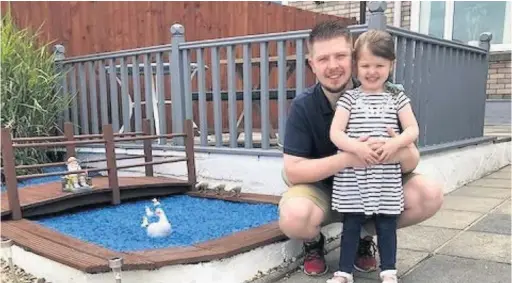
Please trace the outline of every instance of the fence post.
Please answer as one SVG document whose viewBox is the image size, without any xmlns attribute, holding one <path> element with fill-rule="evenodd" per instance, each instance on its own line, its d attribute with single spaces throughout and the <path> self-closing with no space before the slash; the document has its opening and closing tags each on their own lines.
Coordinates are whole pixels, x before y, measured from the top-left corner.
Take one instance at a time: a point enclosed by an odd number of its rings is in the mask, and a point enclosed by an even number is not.
<svg viewBox="0 0 512 283">
<path fill-rule="evenodd" d="M 72 142 L 75 140 L 73 130 L 74 132 L 73 125 L 73 124 L 69 122 L 65 122 L 64 125 L 64 134 L 66 138 L 66 141 L 71 142 Z M 75 144 L 68 144 L 70 145 L 66 145 L 66 158 L 73 157 L 71 156 L 76 157 Z"/>
<path fill-rule="evenodd" d="M 151 162 L 152 160 L 152 141 L 148 139 L 144 140 L 143 139 L 144 157 L 145 162 Z M 145 137 L 146 136 L 151 135 L 151 123 L 149 119 L 144 119 L 142 125 L 143 132 Z M 153 176 L 153 166 L 152 164 L 149 164 L 145 165 L 145 175 L 149 177 L 149 176 Z"/>
<path fill-rule="evenodd" d="M 182 77 L 183 75 L 183 59 L 179 49 L 179 45 L 184 42 L 184 27 L 180 24 L 173 24 L 170 29 L 171 35 L 171 64 L 171 90 L 172 112 L 172 133 L 183 133 L 183 127 L 185 119 L 184 114 L 185 106 L 184 102 L 183 85 L 184 81 Z M 183 145 L 183 138 L 176 138 L 174 142 L 178 145 Z"/>
<path fill-rule="evenodd" d="M 106 161 L 108 170 L 108 174 L 109 186 L 112 191 L 112 204 L 116 205 L 120 203 L 120 191 L 118 179 L 116 162 L 115 147 L 113 129 L 111 124 L 107 124 L 102 127 L 103 137 L 105 141 L 105 145 Z"/>
<path fill-rule="evenodd" d="M 368 4 L 368 9 L 370 13 L 368 19 L 368 29 L 385 30 L 386 30 L 386 24 L 387 26 L 386 17 L 384 13 L 387 7 L 386 1 L 369 1 Z"/>
<path fill-rule="evenodd" d="M 60 61 L 65 60 L 65 48 L 62 44 L 58 44 L 53 47 L 56 72 L 64 75 L 60 83 L 60 86 L 57 91 L 57 95 L 63 96 L 68 94 L 64 93 L 67 92 L 66 87 L 66 77 L 63 66 Z M 65 109 L 57 118 L 57 123 L 62 130 L 64 122 L 68 122 L 70 118 L 69 113 L 69 109 Z"/>
<path fill-rule="evenodd" d="M 191 119 L 187 119 L 184 123 L 186 137 L 185 138 L 185 149 L 187 161 L 188 181 L 190 186 L 190 190 L 195 190 L 196 180 L 195 160 L 194 153 L 194 133 L 193 122 Z"/>
<path fill-rule="evenodd" d="M 489 54 L 492 37 L 492 33 L 488 32 L 483 32 L 479 37 L 479 47 L 486 50 L 487 53 L 484 59 L 482 72 L 484 73 L 483 77 L 485 82 L 482 82 L 482 95 L 480 109 L 482 111 L 481 118 L 479 122 L 479 133 L 478 131 L 479 136 L 484 136 L 485 112 L 485 102 L 487 98 L 487 83 L 488 79 L 489 59 Z"/>
<path fill-rule="evenodd" d="M 3 169 L 5 177 L 5 181 L 7 189 L 7 195 L 8 199 L 9 207 L 11 211 L 13 220 L 18 220 L 22 218 L 22 214 L 21 209 L 18 192 L 15 164 L 14 150 L 12 142 L 11 131 L 7 128 L 1 128 L 1 144 L 3 164 Z"/>
</svg>

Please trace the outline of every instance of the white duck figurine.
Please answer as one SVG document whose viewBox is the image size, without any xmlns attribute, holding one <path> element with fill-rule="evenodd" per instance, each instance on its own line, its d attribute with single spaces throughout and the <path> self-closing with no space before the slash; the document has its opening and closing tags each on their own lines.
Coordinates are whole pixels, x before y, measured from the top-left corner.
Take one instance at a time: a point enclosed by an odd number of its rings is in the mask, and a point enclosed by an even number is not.
<svg viewBox="0 0 512 283">
<path fill-rule="evenodd" d="M 172 229 L 171 225 L 167 218 L 165 213 L 164 212 L 161 208 L 156 208 L 155 210 L 155 214 L 159 217 L 159 221 L 151 223 L 148 225 L 147 219 L 143 222 L 142 227 L 146 226 L 147 234 L 150 237 L 165 237 L 169 235 L 171 233 Z"/>
<path fill-rule="evenodd" d="M 151 210 L 147 205 L 145 208 L 145 213 L 147 217 L 151 217 L 154 216 L 154 212 L 152 211 Z"/>
</svg>

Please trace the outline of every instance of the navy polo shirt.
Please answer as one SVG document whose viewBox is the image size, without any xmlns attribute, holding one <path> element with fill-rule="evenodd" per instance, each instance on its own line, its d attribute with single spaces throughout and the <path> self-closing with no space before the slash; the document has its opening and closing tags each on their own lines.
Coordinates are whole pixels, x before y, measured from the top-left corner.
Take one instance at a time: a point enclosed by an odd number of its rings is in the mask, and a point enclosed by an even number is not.
<svg viewBox="0 0 512 283">
<path fill-rule="evenodd" d="M 337 147 L 330 141 L 330 129 L 334 114 L 334 110 L 324 93 L 319 83 L 318 83 L 297 96 L 293 100 L 290 107 L 286 124 L 286 129 L 283 150 L 285 154 L 312 159 L 322 158 L 333 155 L 338 151 Z M 332 185 L 332 177 L 327 179 L 323 180 L 327 185 Z"/>
</svg>

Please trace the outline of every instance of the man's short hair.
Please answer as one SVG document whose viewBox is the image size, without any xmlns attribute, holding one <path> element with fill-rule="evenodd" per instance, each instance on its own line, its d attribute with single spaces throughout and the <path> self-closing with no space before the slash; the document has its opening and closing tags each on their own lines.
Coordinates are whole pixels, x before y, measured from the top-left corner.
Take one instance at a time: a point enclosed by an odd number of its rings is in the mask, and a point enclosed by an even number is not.
<svg viewBox="0 0 512 283">
<path fill-rule="evenodd" d="M 309 35 L 308 42 L 308 49 L 315 42 L 320 40 L 329 40 L 338 37 L 344 37 L 351 44 L 352 40 L 350 32 L 345 24 L 338 20 L 327 20 L 329 21 L 322 22 L 314 26 L 311 31 Z"/>
</svg>

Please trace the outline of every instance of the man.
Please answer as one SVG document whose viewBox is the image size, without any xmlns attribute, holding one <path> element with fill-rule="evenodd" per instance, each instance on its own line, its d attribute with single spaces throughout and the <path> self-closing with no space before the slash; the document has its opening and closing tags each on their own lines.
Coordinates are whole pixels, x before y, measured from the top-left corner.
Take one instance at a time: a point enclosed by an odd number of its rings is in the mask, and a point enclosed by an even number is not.
<svg viewBox="0 0 512 283">
<path fill-rule="evenodd" d="M 325 237 L 320 231 L 321 226 L 337 221 L 342 221 L 331 208 L 332 176 L 343 168 L 364 165 L 355 155 L 339 151 L 330 140 L 329 131 L 335 108 L 336 102 L 344 90 L 353 88 L 355 83 L 352 79 L 352 40 L 349 32 L 341 23 L 329 21 L 315 26 L 311 31 L 308 42 L 308 62 L 319 82 L 295 98 L 291 105 L 287 122 L 284 145 L 283 144 L 284 162 L 283 177 L 289 188 L 280 201 L 280 217 L 279 222 L 281 230 L 290 238 L 304 240 L 304 272 L 309 275 L 321 275 L 327 272 L 324 256 Z M 405 200 L 405 210 L 399 220 L 399 228 L 416 224 L 433 216 L 441 207 L 443 199 L 442 187 L 413 172 L 419 161 L 419 151 L 412 145 L 398 151 L 394 159 L 402 165 Z M 376 270 L 375 245 L 373 241 L 374 229 L 370 222 L 362 230 L 355 267 L 358 271 L 369 272 Z M 361 141 L 369 143 L 375 150 L 382 141 L 365 138 Z M 399 86 L 388 83 L 388 89 L 395 92 Z"/>
</svg>

